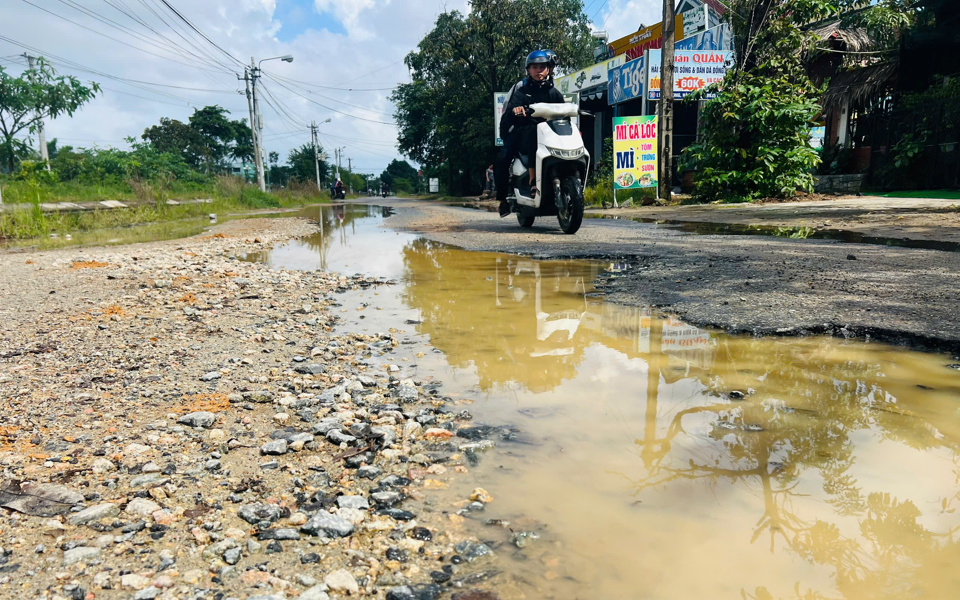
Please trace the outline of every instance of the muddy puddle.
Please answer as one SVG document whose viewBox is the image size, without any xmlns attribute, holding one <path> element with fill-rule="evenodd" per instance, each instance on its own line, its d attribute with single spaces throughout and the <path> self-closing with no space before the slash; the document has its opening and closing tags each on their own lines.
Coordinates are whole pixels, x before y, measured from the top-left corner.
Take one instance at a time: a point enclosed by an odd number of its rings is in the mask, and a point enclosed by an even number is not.
<svg viewBox="0 0 960 600">
<path fill-rule="evenodd" d="M 766 599 L 777 598 L 957 598 L 960 592 L 960 365 L 951 357 L 829 338 L 752 339 L 702 330 L 647 309 L 607 304 L 591 282 L 618 273 L 620 265 L 577 261 L 538 261 L 502 254 L 467 252 L 382 228 L 385 208 L 349 206 L 316 214 L 324 232 L 255 258 L 277 267 L 362 272 L 397 280 L 398 284 L 338 296 L 344 331 L 402 329 L 401 338 L 429 345 L 433 351 L 415 352 L 420 344 L 400 345 L 413 376 L 442 383 L 440 391 L 474 416 L 466 435 L 496 443 L 454 437 L 457 443 L 480 445 L 463 453 L 471 472 L 453 478 L 449 489 L 423 491 L 437 511 L 449 511 L 450 529 L 491 542 L 496 557 L 469 567 L 492 577 L 479 584 L 505 599 L 534 598 Z M 474 486 L 483 486 L 494 498 L 485 511 L 457 516 Z"/>
</svg>

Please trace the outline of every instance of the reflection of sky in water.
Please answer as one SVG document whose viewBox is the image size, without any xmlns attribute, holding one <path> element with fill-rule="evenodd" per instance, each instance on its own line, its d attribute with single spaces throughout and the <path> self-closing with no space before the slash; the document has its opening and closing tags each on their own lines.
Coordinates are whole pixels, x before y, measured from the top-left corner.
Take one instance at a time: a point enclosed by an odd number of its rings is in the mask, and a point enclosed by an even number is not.
<svg viewBox="0 0 960 600">
<path fill-rule="evenodd" d="M 363 207 L 324 219 L 324 235 L 273 251 L 269 261 L 276 266 L 365 272 L 400 279 L 401 285 L 339 295 L 343 331 L 382 331 L 396 326 L 443 352 L 407 357 L 404 375 L 443 381 L 443 393 L 464 401 L 476 423 L 509 424 L 521 431 L 521 443 L 502 443 L 483 455 L 468 477 L 454 479 L 448 492 L 434 492 L 436 505 L 447 510 L 481 484 L 497 498 L 479 521 L 465 525 L 471 534 L 486 540 L 495 533 L 481 525 L 486 517 L 539 523 L 547 540 L 522 551 L 526 561 L 512 560 L 513 549 L 502 551 L 497 566 L 516 579 L 527 598 L 797 598 L 848 598 L 960 598 L 960 584 L 954 574 L 960 551 L 953 528 L 959 526 L 956 451 L 960 436 L 956 399 L 960 394 L 960 374 L 944 367 L 948 358 L 825 338 L 785 339 L 735 338 L 698 329 L 643 308 L 611 305 L 592 293 L 592 281 L 604 273 L 604 264 L 569 261 L 541 262 L 514 256 L 465 252 L 383 229 L 376 209 Z M 728 397 L 733 390 L 748 392 L 743 400 Z"/>
</svg>

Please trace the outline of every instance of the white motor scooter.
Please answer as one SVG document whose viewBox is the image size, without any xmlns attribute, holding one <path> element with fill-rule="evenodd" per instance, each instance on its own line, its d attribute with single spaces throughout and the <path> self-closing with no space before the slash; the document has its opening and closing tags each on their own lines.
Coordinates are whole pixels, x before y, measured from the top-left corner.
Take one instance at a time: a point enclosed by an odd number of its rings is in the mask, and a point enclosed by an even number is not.
<svg viewBox="0 0 960 600">
<path fill-rule="evenodd" d="M 510 167 L 510 188 L 507 199 L 521 227 L 528 228 L 532 226 L 536 217 L 556 215 L 563 233 L 574 234 L 581 226 L 584 210 L 583 191 L 588 172 L 590 157 L 584 146 L 580 132 L 574 125 L 572 119 L 578 115 L 579 107 L 571 103 L 535 103 L 527 106 L 529 116 L 545 120 L 537 125 L 537 151 L 535 157 L 519 156 L 514 159 Z M 535 165 L 537 194 L 531 194 L 528 170 L 532 159 Z"/>
</svg>

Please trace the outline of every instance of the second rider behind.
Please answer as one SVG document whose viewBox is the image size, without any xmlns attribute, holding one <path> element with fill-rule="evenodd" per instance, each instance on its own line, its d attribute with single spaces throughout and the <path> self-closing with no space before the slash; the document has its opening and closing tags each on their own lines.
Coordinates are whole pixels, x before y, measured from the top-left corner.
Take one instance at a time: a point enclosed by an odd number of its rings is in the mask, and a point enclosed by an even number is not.
<svg viewBox="0 0 960 600">
<path fill-rule="evenodd" d="M 551 50 L 538 50 L 529 54 L 526 60 L 527 76 L 511 89 L 500 124 L 500 136 L 504 141 L 504 145 L 495 165 L 495 183 L 497 198 L 500 202 L 499 213 L 502 218 L 510 214 L 510 207 L 506 199 L 510 185 L 508 173 L 509 165 L 517 154 L 530 156 L 530 165 L 533 165 L 537 147 L 536 120 L 527 114 L 526 106 L 536 103 L 564 103 L 563 95 L 555 88 L 552 75 L 557 63 L 556 55 Z M 528 166 L 531 189 L 530 195 L 535 196 L 535 168 Z"/>
</svg>

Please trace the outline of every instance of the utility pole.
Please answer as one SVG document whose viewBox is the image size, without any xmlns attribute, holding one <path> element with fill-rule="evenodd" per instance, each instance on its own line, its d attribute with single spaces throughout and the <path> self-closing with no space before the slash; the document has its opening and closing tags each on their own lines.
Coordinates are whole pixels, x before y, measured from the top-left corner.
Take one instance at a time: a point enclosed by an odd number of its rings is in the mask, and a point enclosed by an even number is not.
<svg viewBox="0 0 960 600">
<path fill-rule="evenodd" d="M 352 159 L 349 157 L 347 158 L 348 162 L 348 172 L 352 174 Z M 353 194 L 352 184 L 352 180 L 349 186 L 351 194 L 352 192 Z"/>
<path fill-rule="evenodd" d="M 264 176 L 263 151 L 262 142 L 262 117 L 259 110 L 259 101 L 257 96 L 256 83 L 259 76 L 259 68 L 256 66 L 255 59 L 251 56 L 250 78 L 251 84 L 253 115 L 255 120 L 254 127 L 256 132 L 255 149 L 255 162 L 257 170 L 258 184 L 261 191 L 266 191 Z"/>
<path fill-rule="evenodd" d="M 251 59 L 251 65 L 249 68 L 245 67 L 243 79 L 246 85 L 246 93 L 250 118 L 250 125 L 252 137 L 254 160 L 258 186 L 261 191 L 265 191 L 263 160 L 260 134 L 262 130 L 259 123 L 260 119 L 258 108 L 258 102 L 256 96 L 256 80 L 258 76 L 253 57 Z"/>
<path fill-rule="evenodd" d="M 661 77 L 660 98 L 658 109 L 659 130 L 658 134 L 659 172 L 659 198 L 669 203 L 671 199 L 672 189 L 672 148 L 674 93 L 674 69 L 676 17 L 674 0 L 664 0 L 663 6 L 662 43 L 660 73 Z"/>
<path fill-rule="evenodd" d="M 318 191 L 322 191 L 321 190 L 319 163 L 320 161 L 318 147 L 318 134 L 316 122 L 311 122 L 311 136 L 315 158 L 316 180 Z"/>
<path fill-rule="evenodd" d="M 45 168 L 48 172 L 51 171 L 48 149 L 46 143 L 44 125 L 42 118 L 42 114 L 38 108 L 37 121 L 37 130 L 41 160 L 45 163 Z M 36 57 L 24 53 L 22 56 L 27 60 L 29 69 L 34 70 Z"/>
</svg>

